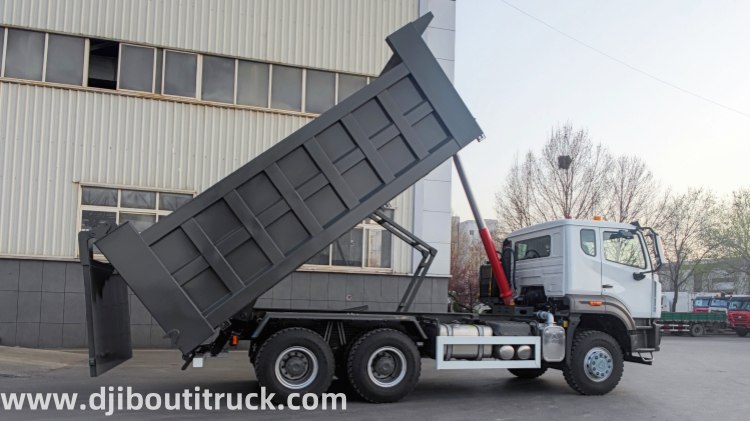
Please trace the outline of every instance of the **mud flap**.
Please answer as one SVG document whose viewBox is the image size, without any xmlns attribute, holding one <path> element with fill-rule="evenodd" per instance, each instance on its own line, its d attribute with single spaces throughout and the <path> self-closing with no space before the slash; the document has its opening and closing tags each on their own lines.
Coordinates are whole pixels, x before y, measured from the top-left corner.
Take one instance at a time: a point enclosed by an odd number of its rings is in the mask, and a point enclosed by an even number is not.
<svg viewBox="0 0 750 421">
<path fill-rule="evenodd" d="M 114 269 L 110 264 L 94 260 L 92 241 L 105 235 L 111 227 L 106 224 L 93 230 L 79 233 L 79 243 L 85 290 L 90 376 L 95 377 L 101 375 L 132 357 L 132 346 L 130 328 L 130 321 L 128 291 L 127 285 L 119 275 L 114 273 Z"/>
</svg>

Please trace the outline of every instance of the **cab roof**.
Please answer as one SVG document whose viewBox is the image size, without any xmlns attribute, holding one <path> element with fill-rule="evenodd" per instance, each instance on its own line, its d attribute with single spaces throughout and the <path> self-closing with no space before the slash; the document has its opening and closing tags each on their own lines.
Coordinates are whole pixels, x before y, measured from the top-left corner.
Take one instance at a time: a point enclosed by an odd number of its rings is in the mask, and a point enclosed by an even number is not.
<svg viewBox="0 0 750 421">
<path fill-rule="evenodd" d="M 517 230 L 509 234 L 508 237 L 513 237 L 565 226 L 572 226 L 592 228 L 606 228 L 620 230 L 631 230 L 636 228 L 634 225 L 626 223 L 621 223 L 609 221 L 583 220 L 575 219 L 560 219 L 534 225 Z"/>
</svg>

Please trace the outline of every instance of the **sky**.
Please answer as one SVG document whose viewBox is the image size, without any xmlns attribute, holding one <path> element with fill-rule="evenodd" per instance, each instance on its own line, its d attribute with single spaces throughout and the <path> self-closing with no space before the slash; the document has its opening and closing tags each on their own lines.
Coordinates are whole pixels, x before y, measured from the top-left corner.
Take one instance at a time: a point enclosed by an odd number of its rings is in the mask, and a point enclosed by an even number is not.
<svg viewBox="0 0 750 421">
<path fill-rule="evenodd" d="M 637 155 L 645 161 L 658 181 L 678 192 L 701 186 L 723 196 L 750 183 L 750 11 L 750 2 L 715 0 L 612 1 L 590 0 L 563 1 L 517 0 L 457 0 L 455 85 L 487 136 L 484 141 L 467 146 L 460 154 L 484 218 L 495 219 L 494 199 L 513 163 L 529 150 L 540 151 L 554 126 L 568 122 L 577 128 L 586 128 L 595 143 L 603 143 L 614 155 Z M 463 219 L 473 219 L 458 180 L 454 173 L 452 211 Z M 527 15 L 507 4 L 522 9 Z"/>
</svg>

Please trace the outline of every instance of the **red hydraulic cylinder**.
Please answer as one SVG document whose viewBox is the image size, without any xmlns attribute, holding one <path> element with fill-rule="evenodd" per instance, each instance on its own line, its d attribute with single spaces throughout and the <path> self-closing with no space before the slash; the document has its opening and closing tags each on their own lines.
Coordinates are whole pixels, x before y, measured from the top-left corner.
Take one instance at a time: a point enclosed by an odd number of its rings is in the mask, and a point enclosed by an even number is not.
<svg viewBox="0 0 750 421">
<path fill-rule="evenodd" d="M 498 255 L 495 245 L 480 213 L 458 155 L 457 153 L 453 158 L 455 166 L 477 225 L 478 230 L 496 282 L 501 293 L 501 297 L 506 305 L 514 305 L 513 295 Z"/>
</svg>

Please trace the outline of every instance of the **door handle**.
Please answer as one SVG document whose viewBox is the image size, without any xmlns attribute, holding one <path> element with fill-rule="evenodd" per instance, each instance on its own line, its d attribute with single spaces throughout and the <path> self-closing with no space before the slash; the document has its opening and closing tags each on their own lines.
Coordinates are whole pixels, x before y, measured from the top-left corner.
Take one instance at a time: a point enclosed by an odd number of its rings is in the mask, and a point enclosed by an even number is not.
<svg viewBox="0 0 750 421">
<path fill-rule="evenodd" d="M 603 283 L 602 288 L 613 288 L 613 285 L 608 284 L 604 284 Z"/>
</svg>

